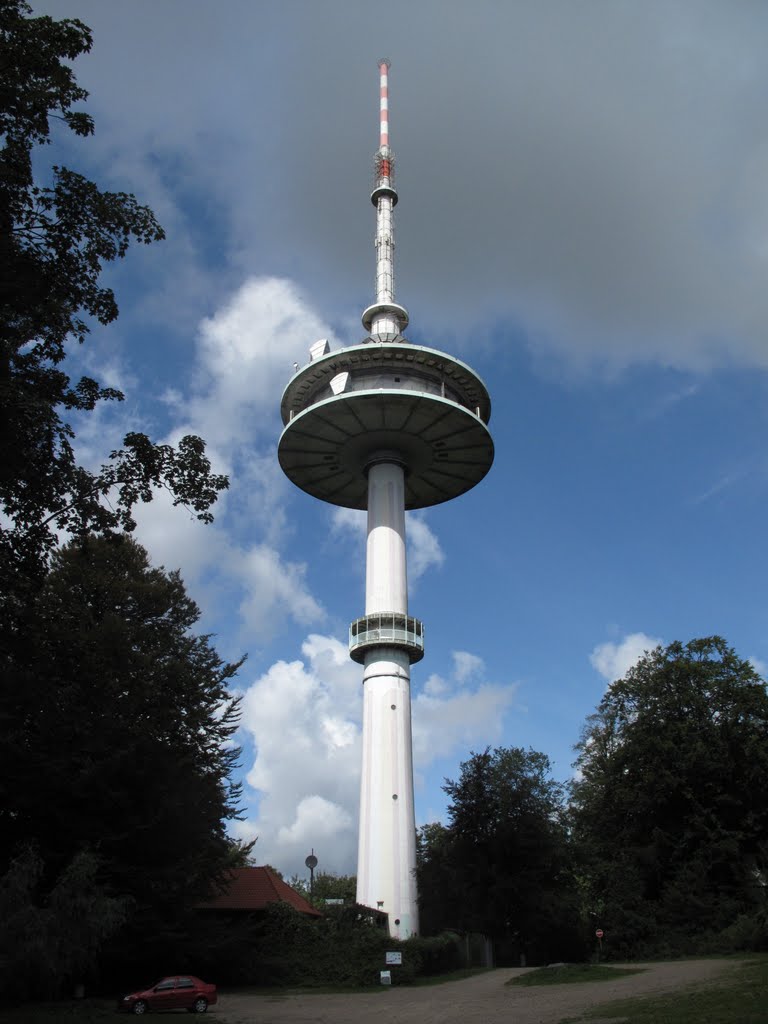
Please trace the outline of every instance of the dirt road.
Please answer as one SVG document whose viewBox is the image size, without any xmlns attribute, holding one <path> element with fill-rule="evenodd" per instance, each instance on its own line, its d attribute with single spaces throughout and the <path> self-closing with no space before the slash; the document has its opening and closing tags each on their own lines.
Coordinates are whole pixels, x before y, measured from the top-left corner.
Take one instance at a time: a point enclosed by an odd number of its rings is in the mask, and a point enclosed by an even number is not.
<svg viewBox="0 0 768 1024">
<path fill-rule="evenodd" d="M 558 1024 L 564 1017 L 574 1017 L 590 1007 L 626 997 L 656 994 L 687 986 L 707 983 L 735 966 L 735 961 L 707 960 L 644 965 L 648 968 L 641 974 L 618 978 L 614 981 L 526 988 L 504 986 L 507 979 L 525 972 L 519 969 L 500 969 L 460 981 L 429 987 L 383 989 L 368 993 L 320 995 L 316 994 L 268 995 L 222 994 L 214 1012 L 223 1024 L 378 1024 L 521 1024 Z"/>
</svg>

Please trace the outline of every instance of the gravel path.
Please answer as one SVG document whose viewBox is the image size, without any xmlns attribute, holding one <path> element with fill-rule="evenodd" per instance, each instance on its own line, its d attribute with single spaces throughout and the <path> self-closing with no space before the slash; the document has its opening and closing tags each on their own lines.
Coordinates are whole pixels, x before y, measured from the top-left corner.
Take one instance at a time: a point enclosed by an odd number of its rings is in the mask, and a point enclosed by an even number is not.
<svg viewBox="0 0 768 1024">
<path fill-rule="evenodd" d="M 526 971 L 519 969 L 499 969 L 459 981 L 428 987 L 384 989 L 369 993 L 341 994 L 298 994 L 284 995 L 221 994 L 218 1005 L 210 1011 L 221 1018 L 221 1024 L 378 1024 L 533 1024 L 557 1024 L 567 1017 L 574 1017 L 591 1007 L 627 997 L 653 995 L 682 987 L 706 984 L 737 965 L 733 960 L 704 960 L 642 965 L 647 968 L 643 973 L 602 982 L 536 987 L 504 987 L 507 980 Z"/>
</svg>

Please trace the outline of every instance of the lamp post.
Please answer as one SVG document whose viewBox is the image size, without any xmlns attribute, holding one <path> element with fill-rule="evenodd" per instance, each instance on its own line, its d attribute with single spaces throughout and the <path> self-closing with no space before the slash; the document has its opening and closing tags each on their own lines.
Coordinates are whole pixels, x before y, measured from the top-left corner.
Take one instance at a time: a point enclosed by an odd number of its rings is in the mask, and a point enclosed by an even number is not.
<svg viewBox="0 0 768 1024">
<path fill-rule="evenodd" d="M 317 857 L 314 854 L 313 848 L 311 852 L 305 859 L 305 865 L 310 869 L 310 896 L 312 899 L 313 893 L 314 870 L 317 865 L 318 861 Z"/>
</svg>

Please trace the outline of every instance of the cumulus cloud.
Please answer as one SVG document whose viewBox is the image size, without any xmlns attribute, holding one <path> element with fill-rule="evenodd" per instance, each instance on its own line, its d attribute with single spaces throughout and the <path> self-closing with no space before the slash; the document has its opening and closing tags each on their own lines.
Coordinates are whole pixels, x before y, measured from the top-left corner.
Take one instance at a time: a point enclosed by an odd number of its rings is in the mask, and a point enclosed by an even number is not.
<svg viewBox="0 0 768 1024">
<path fill-rule="evenodd" d="M 188 410 L 189 417 L 212 443 L 227 447 L 273 441 L 279 428 L 277 399 L 293 372 L 293 363 L 307 363 L 309 346 L 320 337 L 334 338 L 330 328 L 318 316 L 291 281 L 274 278 L 250 278 L 212 316 L 203 320 L 200 326 L 196 368 L 197 393 Z"/>
<path fill-rule="evenodd" d="M 432 531 L 423 512 L 410 512 L 407 516 L 408 571 L 410 580 L 414 581 L 418 579 L 431 569 L 440 567 L 445 562 L 445 555 L 437 537 Z"/>
<path fill-rule="evenodd" d="M 349 532 L 358 539 L 364 539 L 367 531 L 367 511 L 340 507 L 334 507 L 331 516 L 332 529 L 338 534 Z"/>
<path fill-rule="evenodd" d="M 205 527 L 172 506 L 166 494 L 159 493 L 152 504 L 139 510 L 138 538 L 149 548 L 155 560 L 171 568 L 179 568 L 205 610 L 214 615 L 217 607 L 227 607 L 236 620 L 229 625 L 249 644 L 266 644 L 292 622 L 305 628 L 322 623 L 326 613 L 307 583 L 307 563 L 288 555 L 285 548 L 292 533 L 284 507 L 291 487 L 277 463 L 274 446 L 280 427 L 277 399 L 292 371 L 292 361 L 305 361 L 309 343 L 319 335 L 333 336 L 291 281 L 272 278 L 249 279 L 222 302 L 220 309 L 200 324 L 189 395 L 177 387 L 165 391 L 162 399 L 173 423 L 163 440 L 174 444 L 184 432 L 204 435 L 214 470 L 230 475 L 230 489 L 221 495 L 215 507 L 215 526 Z"/>
<path fill-rule="evenodd" d="M 503 735 L 505 715 L 514 705 L 518 687 L 516 683 L 500 684 L 488 681 L 485 677 L 485 668 L 482 658 L 469 652 L 456 651 L 452 653 L 453 671 L 448 678 L 432 673 L 413 702 L 413 737 L 414 763 L 422 770 L 434 759 L 445 756 L 457 750 L 466 750 L 476 743 L 486 744 L 499 741 Z"/>
<path fill-rule="evenodd" d="M 478 675 L 484 668 L 484 664 L 483 659 L 478 656 L 468 652 L 462 651 L 454 651 L 452 654 L 454 665 L 454 674 L 458 683 L 462 684 L 471 678 Z"/>
<path fill-rule="evenodd" d="M 624 676 L 629 669 L 633 667 L 644 653 L 652 650 L 664 642 L 659 638 L 639 632 L 626 635 L 620 642 L 607 642 L 597 645 L 590 654 L 590 661 L 595 669 L 610 683 Z"/>
<path fill-rule="evenodd" d="M 259 797 L 258 813 L 235 827 L 236 834 L 250 838 L 258 835 L 257 857 L 290 874 L 302 870 L 303 859 L 313 846 L 324 870 L 352 873 L 355 869 L 361 749 L 362 680 L 360 668 L 349 660 L 346 646 L 333 637 L 311 634 L 302 645 L 303 660 L 277 662 L 243 691 L 242 731 L 255 753 L 246 778 Z M 422 771 L 434 760 L 478 744 L 499 741 L 505 713 L 513 706 L 517 686 L 493 684 L 484 679 L 480 657 L 459 651 L 453 660 L 457 670 L 446 680 L 433 676 L 412 702 L 414 763 Z"/>
<path fill-rule="evenodd" d="M 289 874 L 302 869 L 304 859 L 313 845 L 324 870 L 346 872 L 353 869 L 357 838 L 356 827 L 360 764 L 360 725 L 362 692 L 360 668 L 350 661 L 346 646 L 335 638 L 311 634 L 302 647 L 304 661 L 276 662 L 244 691 L 241 726 L 256 753 L 246 777 L 248 785 L 258 792 L 258 815 L 239 826 L 240 835 L 259 835 L 257 858 L 274 864 Z"/>
<path fill-rule="evenodd" d="M 246 595 L 240 605 L 240 613 L 244 624 L 253 637 L 269 637 L 280 627 L 281 619 L 289 617 L 301 625 L 308 625 L 322 620 L 324 616 L 322 607 L 309 591 L 305 583 L 306 567 L 304 563 L 285 561 L 276 550 L 264 544 L 256 544 L 240 554 L 238 573 L 246 588 Z"/>
</svg>

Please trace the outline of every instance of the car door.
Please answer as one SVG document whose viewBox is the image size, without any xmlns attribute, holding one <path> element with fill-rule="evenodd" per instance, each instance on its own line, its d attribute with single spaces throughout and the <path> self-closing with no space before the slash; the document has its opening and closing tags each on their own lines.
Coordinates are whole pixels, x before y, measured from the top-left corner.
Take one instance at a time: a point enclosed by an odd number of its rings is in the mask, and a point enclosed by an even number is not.
<svg viewBox="0 0 768 1024">
<path fill-rule="evenodd" d="M 194 995 L 196 986 L 191 977 L 178 977 L 175 992 L 177 996 L 177 1000 L 174 1006 L 187 1008 L 191 1006 L 194 1000 Z"/>
<path fill-rule="evenodd" d="M 175 1002 L 175 978 L 166 978 L 153 987 L 151 998 L 149 1000 L 151 1010 L 158 1011 L 175 1008 L 179 1004 Z"/>
</svg>

